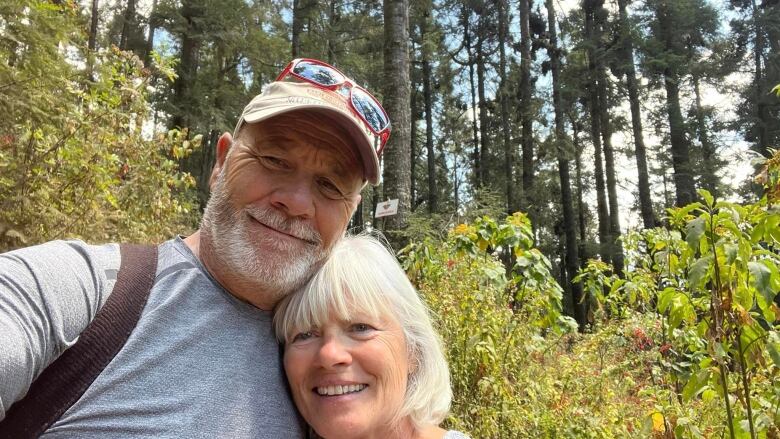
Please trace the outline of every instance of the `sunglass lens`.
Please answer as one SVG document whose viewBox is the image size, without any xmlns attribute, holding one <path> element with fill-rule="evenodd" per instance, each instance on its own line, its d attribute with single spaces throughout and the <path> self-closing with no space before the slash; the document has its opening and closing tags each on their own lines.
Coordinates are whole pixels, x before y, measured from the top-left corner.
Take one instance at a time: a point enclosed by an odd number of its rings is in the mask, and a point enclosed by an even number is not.
<svg viewBox="0 0 780 439">
<path fill-rule="evenodd" d="M 374 98 L 361 89 L 359 88 L 353 88 L 352 93 L 352 102 L 356 110 L 363 115 L 366 121 L 374 130 L 378 132 L 386 128 L 389 122 L 384 112 Z"/>
<path fill-rule="evenodd" d="M 294 66 L 293 71 L 297 75 L 324 86 L 331 86 L 337 84 L 343 83 L 345 79 L 339 72 L 328 66 L 318 64 L 306 61 L 300 61 Z"/>
</svg>

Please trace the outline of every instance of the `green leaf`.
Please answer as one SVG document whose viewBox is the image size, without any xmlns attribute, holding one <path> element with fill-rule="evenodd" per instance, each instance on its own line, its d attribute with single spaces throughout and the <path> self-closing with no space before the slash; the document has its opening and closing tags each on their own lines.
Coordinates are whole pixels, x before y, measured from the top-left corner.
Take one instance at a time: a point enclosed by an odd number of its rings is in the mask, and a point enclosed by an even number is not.
<svg viewBox="0 0 780 439">
<path fill-rule="evenodd" d="M 702 198 L 705 202 L 706 206 L 712 208 L 714 204 L 714 198 L 710 192 L 705 189 L 700 189 L 696 191 L 698 192 L 698 193 Z"/>
<path fill-rule="evenodd" d="M 682 390 L 682 396 L 685 401 L 689 401 L 693 398 L 697 396 L 706 389 L 710 378 L 710 373 L 708 369 L 699 370 L 699 371 L 691 377 Z"/>
<path fill-rule="evenodd" d="M 723 246 L 723 250 L 726 257 L 726 264 L 732 264 L 736 260 L 739 248 L 739 245 L 728 243 Z"/>
<path fill-rule="evenodd" d="M 766 345 L 767 350 L 770 356 L 776 367 L 780 368 L 780 334 L 776 331 L 770 331 Z"/>
<path fill-rule="evenodd" d="M 699 217 L 687 223 L 685 228 L 686 230 L 686 241 L 690 247 L 694 250 L 699 249 L 699 242 L 702 235 L 703 235 L 706 223 L 704 217 Z"/>
<path fill-rule="evenodd" d="M 727 357 L 727 355 L 726 351 L 723 346 L 720 342 L 715 342 L 713 346 L 714 354 L 715 358 L 720 362 L 721 361 Z"/>
<path fill-rule="evenodd" d="M 770 285 L 771 272 L 769 268 L 760 262 L 756 261 L 752 261 L 747 264 L 755 287 L 762 295 L 764 299 L 767 303 L 771 303 L 775 295 Z"/>
<path fill-rule="evenodd" d="M 689 282 L 692 288 L 697 288 L 705 277 L 708 272 L 713 259 L 713 255 L 707 255 L 695 261 L 692 265 L 689 272 Z"/>
</svg>

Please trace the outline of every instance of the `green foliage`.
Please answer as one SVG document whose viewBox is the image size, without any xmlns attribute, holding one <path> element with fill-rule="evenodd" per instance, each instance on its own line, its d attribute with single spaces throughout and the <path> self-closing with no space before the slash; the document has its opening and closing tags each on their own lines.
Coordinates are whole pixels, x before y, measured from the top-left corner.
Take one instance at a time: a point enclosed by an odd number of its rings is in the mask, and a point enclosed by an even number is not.
<svg viewBox="0 0 780 439">
<path fill-rule="evenodd" d="M 150 84 L 148 72 L 134 55 L 114 49 L 95 54 L 88 74 L 71 61 L 81 48 L 72 4 L 66 2 L 61 6 L 45 3 L 33 3 L 29 8 L 3 9 L 1 19 L 26 27 L 27 44 L 2 54 L 14 58 L 14 63 L 1 63 L 0 80 L 4 100 L 10 111 L 0 127 L 0 250 L 66 237 L 77 237 L 96 242 L 120 239 L 124 241 L 158 241 L 191 229 L 195 223 L 191 190 L 194 183 L 192 177 L 179 171 L 177 161 L 199 146 L 200 138 L 186 140 L 186 133 L 176 131 L 157 133 L 151 121 L 151 110 L 146 98 Z M 49 35 L 50 19 L 56 24 L 57 31 Z"/>
<path fill-rule="evenodd" d="M 597 438 L 651 437 L 656 438 L 778 438 L 780 403 L 780 332 L 777 327 L 780 310 L 776 304 L 780 283 L 780 242 L 777 235 L 780 211 L 770 203 L 768 194 L 758 204 L 740 205 L 719 201 L 705 191 L 700 191 L 701 202 L 668 211 L 667 227 L 629 233 L 623 239 L 628 269 L 623 279 L 613 275 L 610 265 L 592 259 L 577 277 L 594 309 L 590 334 L 576 334 L 577 324 L 560 314 L 561 292 L 550 275 L 550 264 L 534 246 L 531 226 L 525 215 L 518 213 L 499 222 L 486 216 L 454 228 L 442 243 L 432 238 L 408 246 L 401 253 L 404 265 L 435 317 L 449 359 L 455 396 L 448 426 L 469 432 L 473 437 L 506 438 L 572 437 Z M 778 153 L 763 172 L 769 176 L 779 171 Z"/>
<path fill-rule="evenodd" d="M 779 432 L 775 426 L 779 423 L 780 391 L 776 378 L 780 366 L 777 295 L 780 290 L 780 239 L 777 226 L 780 222 L 780 212 L 771 203 L 777 180 L 772 179 L 780 167 L 780 155 L 776 153 L 774 158 L 767 161 L 762 176 L 767 192 L 759 203 L 743 206 L 717 200 L 705 190 L 698 191 L 703 202 L 669 210 L 668 229 L 654 229 L 628 235 L 626 242 L 628 266 L 636 267 L 627 273 L 626 282 L 615 281 L 604 264 L 591 261 L 579 277 L 588 292 L 601 304 L 627 303 L 636 309 L 637 303 L 626 299 L 628 284 L 639 278 L 645 282 L 638 289 L 653 300 L 661 317 L 663 357 L 657 363 L 663 390 L 671 397 L 657 409 L 666 421 L 662 428 L 680 437 L 707 437 L 692 419 L 691 405 L 719 403 L 722 408 L 712 421 L 709 431 L 731 437 L 768 437 Z M 654 426 L 651 415 L 648 425 Z"/>
<path fill-rule="evenodd" d="M 530 222 L 525 215 L 517 213 L 500 223 L 488 217 L 479 218 L 471 225 L 462 224 L 453 229 L 444 242 L 427 241 L 412 244 L 402 251 L 402 262 L 436 317 L 439 330 L 445 337 L 445 345 L 452 368 L 452 378 L 455 395 L 451 425 L 469 432 L 475 437 L 507 437 L 508 432 L 517 431 L 525 420 L 523 415 L 527 402 L 523 396 L 528 382 L 523 372 L 529 353 L 538 349 L 542 334 L 553 334 L 557 337 L 576 329 L 576 322 L 561 315 L 561 289 L 549 273 L 549 262 L 533 245 Z M 505 269 L 505 261 L 512 260 L 510 270 Z"/>
</svg>

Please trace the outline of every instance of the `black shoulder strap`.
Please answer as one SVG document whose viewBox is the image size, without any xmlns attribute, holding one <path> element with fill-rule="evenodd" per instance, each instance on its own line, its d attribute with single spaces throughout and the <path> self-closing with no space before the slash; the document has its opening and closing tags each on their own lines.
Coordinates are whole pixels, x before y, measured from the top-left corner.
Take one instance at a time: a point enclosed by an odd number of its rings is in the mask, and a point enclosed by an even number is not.
<svg viewBox="0 0 780 439">
<path fill-rule="evenodd" d="M 114 289 L 93 320 L 81 334 L 78 341 L 45 369 L 33 383 L 24 398 L 13 404 L 0 424 L 0 438 L 23 438 L 38 437 L 72 405 L 77 401 L 123 346 L 136 325 L 153 286 L 157 264 L 157 246 L 120 244 L 121 263 Z"/>
</svg>

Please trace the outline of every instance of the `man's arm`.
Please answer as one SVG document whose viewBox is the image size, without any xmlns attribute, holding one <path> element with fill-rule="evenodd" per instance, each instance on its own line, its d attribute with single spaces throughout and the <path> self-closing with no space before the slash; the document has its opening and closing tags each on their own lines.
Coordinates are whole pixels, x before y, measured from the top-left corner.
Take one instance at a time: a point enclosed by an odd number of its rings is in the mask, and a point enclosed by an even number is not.
<svg viewBox="0 0 780 439">
<path fill-rule="evenodd" d="M 76 342 L 81 331 L 89 324 L 112 290 L 120 262 L 118 245 L 90 246 L 78 241 L 54 241 L 48 243 L 11 252 L 0 255 L 0 419 L 4 418 L 6 412 L 14 402 L 23 397 L 36 377 L 65 350 Z"/>
</svg>

